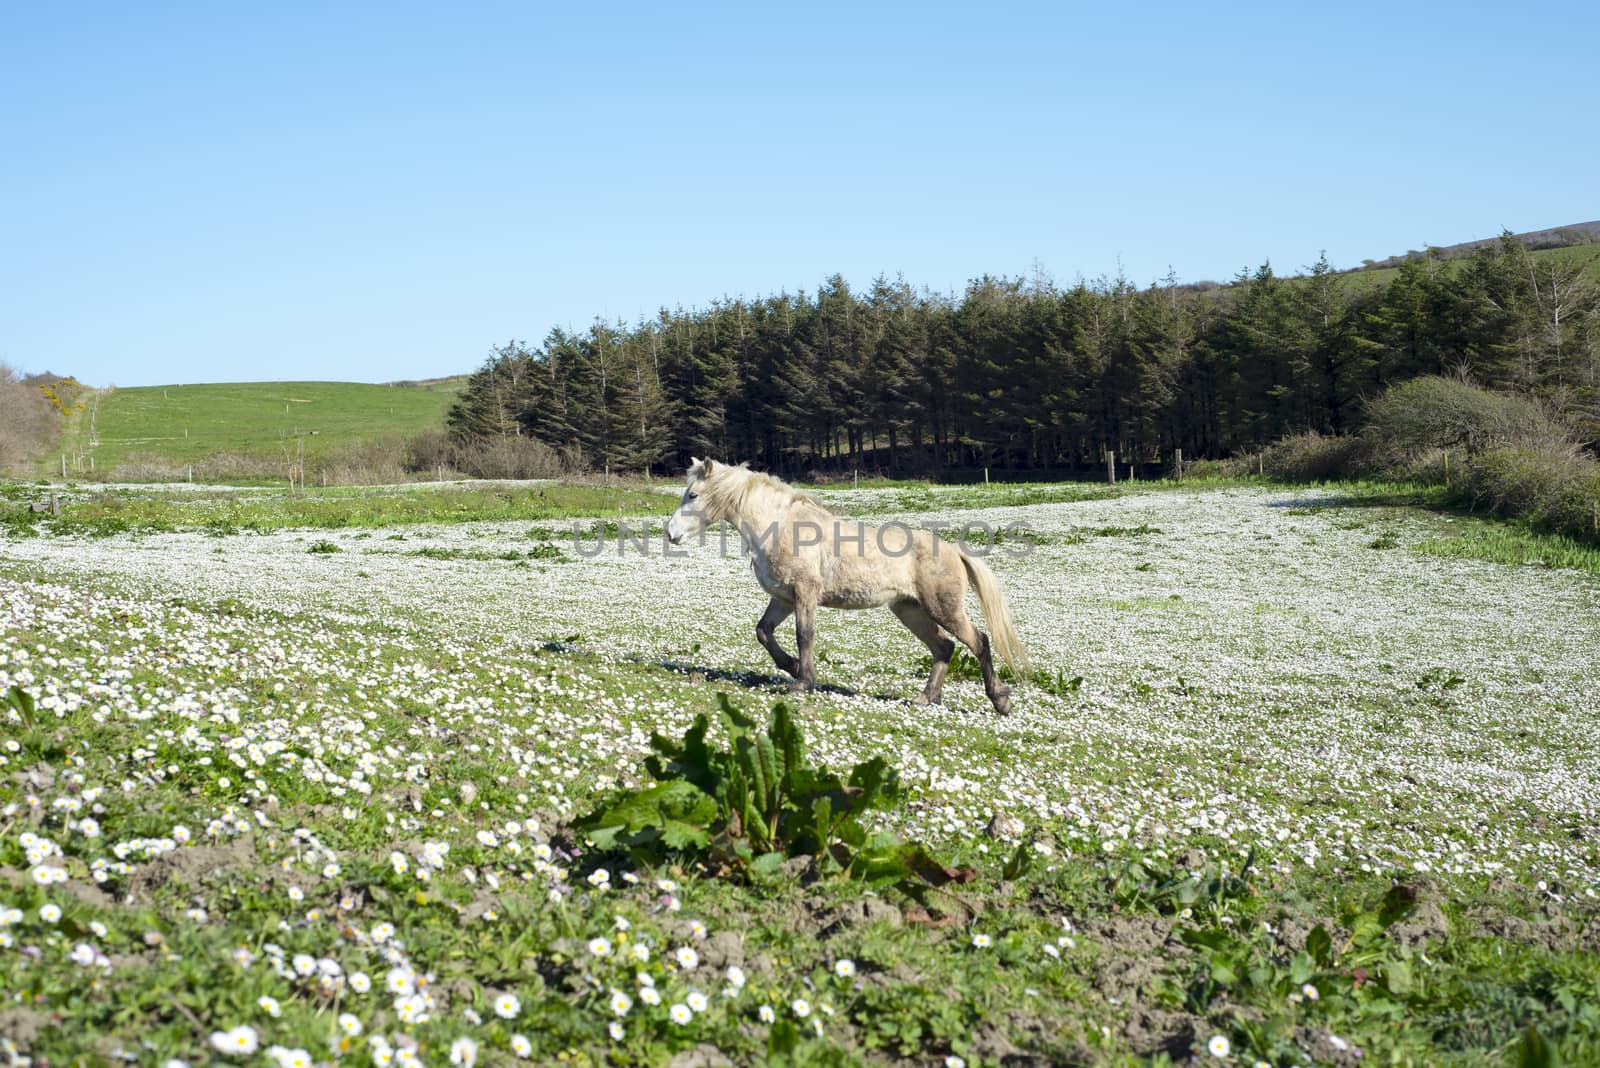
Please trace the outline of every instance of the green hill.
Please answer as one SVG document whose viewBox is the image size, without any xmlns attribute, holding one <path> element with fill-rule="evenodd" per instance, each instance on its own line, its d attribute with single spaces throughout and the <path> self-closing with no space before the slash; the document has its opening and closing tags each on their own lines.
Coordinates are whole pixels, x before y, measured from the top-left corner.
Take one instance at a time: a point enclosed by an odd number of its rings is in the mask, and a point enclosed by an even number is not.
<svg viewBox="0 0 1600 1068">
<path fill-rule="evenodd" d="M 1600 221 L 1590 221 L 1530 231 L 1510 235 L 1530 251 L 1565 248 L 1600 243 Z M 1441 259 L 1453 259 L 1465 256 L 1479 249 L 1496 246 L 1502 238 L 1498 236 L 1477 239 L 1446 246 L 1427 246 L 1434 256 Z M 1403 261 L 1420 257 L 1421 250 L 1414 250 L 1402 255 L 1389 257 L 1380 261 L 1366 261 L 1368 266 L 1377 268 L 1396 267 Z"/>
<path fill-rule="evenodd" d="M 1551 262 L 1570 262 L 1581 265 L 1592 265 L 1600 263 L 1600 242 L 1559 247 L 1534 249 L 1529 252 L 1530 258 L 1536 263 Z M 1357 290 L 1363 291 L 1385 285 L 1392 281 L 1398 273 L 1398 267 L 1370 267 L 1340 273 L 1340 277 Z M 1466 260 L 1466 254 L 1455 254 L 1443 259 L 1447 270 L 1457 270 Z"/>
<path fill-rule="evenodd" d="M 327 457 L 335 451 L 382 439 L 402 437 L 443 427 L 444 415 L 465 381 L 465 376 L 419 383 L 389 385 L 336 382 L 265 382 L 114 388 L 95 392 L 67 429 L 61 451 L 94 458 L 96 473 L 103 476 L 126 464 L 190 464 L 228 454 L 241 460 L 281 463 L 302 440 L 307 461 Z M 59 457 L 50 458 L 47 469 L 59 464 Z"/>
</svg>

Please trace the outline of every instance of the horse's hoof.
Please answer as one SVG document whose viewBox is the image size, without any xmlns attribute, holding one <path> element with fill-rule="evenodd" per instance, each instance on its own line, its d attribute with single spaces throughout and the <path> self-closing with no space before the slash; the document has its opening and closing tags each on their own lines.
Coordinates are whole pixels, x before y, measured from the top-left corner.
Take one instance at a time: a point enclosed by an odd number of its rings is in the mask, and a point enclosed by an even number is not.
<svg viewBox="0 0 1600 1068">
<path fill-rule="evenodd" d="M 910 699 L 909 703 L 915 706 L 926 706 L 932 703 L 928 695 L 924 694 L 920 694 Z"/>
<path fill-rule="evenodd" d="M 993 704 L 998 715 L 1008 715 L 1010 708 L 1010 698 L 1005 695 L 998 695 L 993 698 Z"/>
<path fill-rule="evenodd" d="M 787 689 L 790 694 L 803 694 L 808 693 L 814 688 L 812 684 L 799 680 L 795 680 L 788 683 Z"/>
</svg>

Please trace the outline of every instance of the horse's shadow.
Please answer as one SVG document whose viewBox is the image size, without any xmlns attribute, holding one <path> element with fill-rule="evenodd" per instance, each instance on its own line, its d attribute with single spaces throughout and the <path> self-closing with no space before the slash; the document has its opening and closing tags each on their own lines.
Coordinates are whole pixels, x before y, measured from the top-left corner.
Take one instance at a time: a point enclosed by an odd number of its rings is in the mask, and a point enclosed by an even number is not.
<svg viewBox="0 0 1600 1068">
<path fill-rule="evenodd" d="M 1317 497 L 1293 496 L 1268 502 L 1268 507 L 1283 509 L 1306 509 L 1311 510 L 1353 508 L 1387 508 L 1414 507 L 1424 502 L 1421 494 L 1403 491 L 1368 494 L 1339 494 Z"/>
<path fill-rule="evenodd" d="M 627 662 L 672 673 L 696 680 L 729 683 L 753 692 L 766 692 L 780 696 L 795 696 L 789 688 L 792 680 L 785 675 L 762 672 L 724 669 L 667 658 L 655 658 L 633 653 L 622 658 Z M 905 704 L 915 703 L 903 693 L 868 693 L 848 686 L 818 681 L 810 692 L 842 697 L 869 697 L 877 700 Z M 541 643 L 541 650 L 548 653 L 569 653 L 586 651 L 573 640 L 553 640 Z"/>
<path fill-rule="evenodd" d="M 791 681 L 787 676 L 754 671 L 742 671 L 711 667 L 672 659 L 656 659 L 643 656 L 635 656 L 627 658 L 634 662 L 663 669 L 670 672 L 704 680 L 731 683 L 752 690 L 767 690 L 774 689 L 787 692 Z M 837 696 L 861 696 L 860 692 L 854 689 L 830 683 L 817 682 L 813 687 L 813 691 L 833 694 Z"/>
<path fill-rule="evenodd" d="M 781 696 L 795 696 L 789 688 L 791 681 L 789 676 L 762 672 L 729 670 L 670 659 L 659 659 L 642 656 L 630 656 L 629 661 L 700 680 L 730 683 L 755 692 L 773 692 Z M 846 686 L 819 681 L 813 685 L 811 692 L 842 697 L 869 697 L 890 702 L 909 703 L 909 699 L 902 694 L 888 693 L 869 693 Z"/>
</svg>

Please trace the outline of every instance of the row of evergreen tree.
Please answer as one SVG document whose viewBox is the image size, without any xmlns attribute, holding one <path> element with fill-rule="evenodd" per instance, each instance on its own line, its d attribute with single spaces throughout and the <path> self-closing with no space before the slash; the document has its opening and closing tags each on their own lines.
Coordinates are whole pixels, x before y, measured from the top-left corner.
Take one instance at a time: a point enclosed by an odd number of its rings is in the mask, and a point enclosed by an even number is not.
<svg viewBox="0 0 1600 1068">
<path fill-rule="evenodd" d="M 1600 435 L 1600 293 L 1589 256 L 1530 252 L 1508 234 L 1498 244 L 1449 263 L 1429 255 L 1406 263 L 1383 284 L 1331 270 L 1324 257 L 1304 275 L 1285 279 L 1265 265 L 1225 286 L 1181 285 L 1171 278 L 1142 289 L 1119 277 L 1061 287 L 1043 279 L 975 279 L 960 296 L 940 295 L 881 277 L 860 293 L 835 275 L 815 292 L 720 300 L 703 310 L 666 310 L 631 327 L 597 321 L 581 334 L 554 329 L 537 349 L 515 341 L 493 350 L 448 416 L 449 431 L 459 439 L 525 434 L 607 470 L 677 469 L 693 454 L 748 461 L 779 471 L 874 469 L 905 473 L 965 467 L 1053 469 L 1101 465 L 1108 450 L 1125 461 L 1224 456 L 1303 429 L 1334 433 L 1356 429 L 1363 399 L 1415 375 L 1468 373 L 1481 384 L 1549 395 Z"/>
</svg>

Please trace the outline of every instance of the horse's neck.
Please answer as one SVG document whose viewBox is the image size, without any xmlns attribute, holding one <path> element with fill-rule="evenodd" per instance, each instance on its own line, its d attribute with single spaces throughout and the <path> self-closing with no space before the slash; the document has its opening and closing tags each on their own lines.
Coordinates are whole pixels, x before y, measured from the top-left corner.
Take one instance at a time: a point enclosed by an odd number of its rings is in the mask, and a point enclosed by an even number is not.
<svg viewBox="0 0 1600 1068">
<path fill-rule="evenodd" d="M 791 495 L 775 491 L 767 487 L 757 487 L 753 492 L 740 496 L 738 512 L 733 521 L 743 537 L 748 548 L 759 554 L 770 547 L 770 537 L 768 533 L 775 525 L 784 523 L 786 514 L 797 499 Z"/>
</svg>

